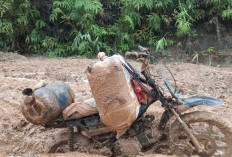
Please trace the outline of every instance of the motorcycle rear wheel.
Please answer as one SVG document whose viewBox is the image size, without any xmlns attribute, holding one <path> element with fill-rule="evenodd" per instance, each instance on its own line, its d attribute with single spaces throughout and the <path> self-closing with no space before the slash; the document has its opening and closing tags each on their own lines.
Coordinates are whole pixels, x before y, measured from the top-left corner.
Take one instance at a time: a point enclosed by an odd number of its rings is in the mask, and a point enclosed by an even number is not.
<svg viewBox="0 0 232 157">
<path fill-rule="evenodd" d="M 208 112 L 202 111 L 197 111 L 193 112 L 187 113 L 181 116 L 182 120 L 187 124 L 192 132 L 198 140 L 201 145 L 203 146 L 204 150 L 202 153 L 198 153 L 193 145 L 191 141 L 177 120 L 171 126 L 170 137 L 170 141 L 172 146 L 171 153 L 179 156 L 184 155 L 190 156 L 193 155 L 197 155 L 201 157 L 219 157 L 224 156 L 226 157 L 231 155 L 232 151 L 232 128 L 230 124 L 226 121 L 216 115 Z"/>
<path fill-rule="evenodd" d="M 112 152 L 109 148 L 105 147 L 102 147 L 100 143 L 98 141 L 94 141 L 83 135 L 78 132 L 74 132 L 76 133 L 73 133 L 72 141 L 73 149 L 72 147 L 72 152 L 88 153 L 93 154 L 107 156 L 112 156 Z M 69 139 L 70 141 L 70 134 L 67 132 L 57 136 L 56 139 L 55 138 L 53 144 L 47 151 L 47 153 L 63 153 L 70 152 Z"/>
<path fill-rule="evenodd" d="M 66 132 L 59 135 L 53 140 L 53 145 L 46 151 L 49 153 L 61 153 L 70 152 L 69 145 L 69 132 Z M 90 140 L 84 136 L 78 133 L 73 133 L 72 144 L 73 142 L 73 151 L 78 151 L 76 150 L 82 149 L 82 152 L 84 152 L 86 151 L 81 148 L 84 148 L 90 144 Z"/>
</svg>

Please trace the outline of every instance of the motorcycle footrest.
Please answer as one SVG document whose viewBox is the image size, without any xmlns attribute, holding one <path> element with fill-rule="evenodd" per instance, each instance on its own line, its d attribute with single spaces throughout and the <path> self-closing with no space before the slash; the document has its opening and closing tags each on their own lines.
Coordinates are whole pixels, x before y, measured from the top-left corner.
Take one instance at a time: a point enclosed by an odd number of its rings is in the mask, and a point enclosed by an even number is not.
<svg viewBox="0 0 232 157">
<path fill-rule="evenodd" d="M 146 134 L 142 131 L 141 133 L 140 131 L 140 133 L 136 135 L 138 140 L 142 146 L 143 147 L 147 147 L 151 145 L 152 144 L 154 143 L 150 141 Z"/>
</svg>

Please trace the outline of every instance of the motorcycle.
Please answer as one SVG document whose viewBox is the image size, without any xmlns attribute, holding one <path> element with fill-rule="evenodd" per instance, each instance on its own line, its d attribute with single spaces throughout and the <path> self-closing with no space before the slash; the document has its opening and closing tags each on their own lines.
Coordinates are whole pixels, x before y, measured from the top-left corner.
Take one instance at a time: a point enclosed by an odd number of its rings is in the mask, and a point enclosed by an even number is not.
<svg viewBox="0 0 232 157">
<path fill-rule="evenodd" d="M 180 98 L 176 90 L 171 85 L 165 76 L 162 77 L 163 81 L 171 95 L 171 97 L 165 96 L 163 91 L 157 85 L 150 73 L 149 68 L 148 58 L 150 54 L 147 48 L 139 46 L 140 52 L 127 52 L 125 57 L 133 57 L 142 61 L 141 73 L 138 73 L 127 61 L 126 64 L 122 63 L 131 76 L 151 98 L 140 107 L 138 117 L 132 124 L 125 134 L 118 139 L 115 138 L 116 134 L 102 124 L 99 113 L 77 119 L 72 119 L 64 120 L 61 116 L 54 121 L 43 125 L 45 128 L 69 128 L 69 133 L 58 136 L 55 140 L 54 145 L 49 149 L 49 153 L 74 151 L 95 153 L 110 156 L 135 156 L 142 152 L 145 154 L 159 153 L 166 154 L 175 154 L 179 156 L 186 156 L 197 155 L 201 157 L 222 156 L 229 156 L 232 152 L 232 130 L 228 123 L 220 117 L 218 117 L 209 112 L 203 111 L 185 112 L 192 108 L 201 105 L 211 106 L 216 105 L 222 105 L 223 101 L 217 99 L 206 97 L 200 97 Z M 147 109 L 156 101 L 160 101 L 164 110 L 158 125 L 155 121 L 155 116 L 151 114 L 146 114 Z M 144 84 L 151 86 L 153 91 L 146 89 L 148 88 Z"/>
</svg>

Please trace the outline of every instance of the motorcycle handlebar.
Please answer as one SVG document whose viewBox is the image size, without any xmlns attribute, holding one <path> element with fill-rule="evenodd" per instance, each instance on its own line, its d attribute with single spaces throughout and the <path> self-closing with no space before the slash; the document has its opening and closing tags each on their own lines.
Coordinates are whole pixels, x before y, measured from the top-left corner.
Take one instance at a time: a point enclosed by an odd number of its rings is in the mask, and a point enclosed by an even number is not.
<svg viewBox="0 0 232 157">
<path fill-rule="evenodd" d="M 130 57 L 137 58 L 135 59 L 141 58 L 145 58 L 149 55 L 147 53 L 133 52 L 129 52 L 129 51 L 125 53 L 125 56 L 129 58 Z"/>
<path fill-rule="evenodd" d="M 142 52 L 147 52 L 148 50 L 149 49 L 140 45 L 138 45 L 139 50 Z"/>
<path fill-rule="evenodd" d="M 139 53 L 137 52 L 131 52 L 127 51 L 125 54 L 125 56 L 129 58 L 130 57 L 137 58 L 135 59 L 139 58 Z"/>
</svg>

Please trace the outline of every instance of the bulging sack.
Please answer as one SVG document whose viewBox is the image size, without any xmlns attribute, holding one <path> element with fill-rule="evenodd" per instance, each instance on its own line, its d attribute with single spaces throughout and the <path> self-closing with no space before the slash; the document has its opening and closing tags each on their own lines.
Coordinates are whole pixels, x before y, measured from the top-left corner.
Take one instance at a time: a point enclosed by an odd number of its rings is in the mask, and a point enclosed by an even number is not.
<svg viewBox="0 0 232 157">
<path fill-rule="evenodd" d="M 89 98 L 91 99 L 88 99 L 82 102 L 77 102 L 73 103 L 66 108 L 63 112 L 63 116 L 64 120 L 71 119 L 77 119 L 88 116 L 94 114 L 98 113 L 97 107 L 94 98 Z"/>
<path fill-rule="evenodd" d="M 131 83 L 131 77 L 128 71 L 123 67 L 122 62 L 126 64 L 123 58 L 119 55 L 114 55 L 114 56 L 106 58 L 102 61 L 97 62 L 90 65 L 87 70 L 87 75 L 93 95 L 96 101 L 100 117 L 102 122 L 113 131 L 117 131 L 117 139 L 124 134 L 136 119 L 138 115 L 140 105 L 134 92 L 133 87 Z"/>
<path fill-rule="evenodd" d="M 31 96 L 27 96 L 24 100 L 24 102 L 21 107 L 24 117 L 30 122 L 34 124 L 39 125 L 44 124 L 50 122 L 59 116 L 62 111 L 69 105 L 74 102 L 74 98 L 75 98 L 74 94 L 70 87 L 63 82 L 56 82 L 58 83 L 53 83 L 44 87 L 39 88 L 34 91 L 33 92 Z"/>
</svg>

